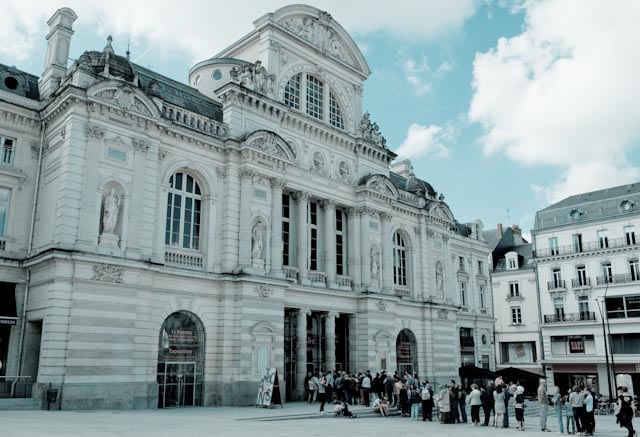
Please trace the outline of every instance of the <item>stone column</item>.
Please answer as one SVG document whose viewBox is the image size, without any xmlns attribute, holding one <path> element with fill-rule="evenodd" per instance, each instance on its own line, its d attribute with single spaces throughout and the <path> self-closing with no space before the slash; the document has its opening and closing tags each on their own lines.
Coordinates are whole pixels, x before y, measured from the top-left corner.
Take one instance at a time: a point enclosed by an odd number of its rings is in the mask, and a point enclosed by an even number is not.
<svg viewBox="0 0 640 437">
<path fill-rule="evenodd" d="M 336 229 L 336 210 L 335 212 L 336 203 L 331 200 L 325 200 L 322 204 L 325 210 L 324 235 L 325 246 L 324 257 L 324 266 L 327 277 L 327 288 L 335 288 L 336 272 L 336 245 L 335 241 Z"/>
<path fill-rule="evenodd" d="M 307 218 L 308 202 L 310 195 L 306 192 L 298 192 L 295 196 L 298 203 L 297 236 L 297 257 L 299 273 L 299 283 L 304 284 L 308 282 L 307 278 L 308 250 L 308 229 Z"/>
<path fill-rule="evenodd" d="M 360 258 L 361 284 L 363 291 L 367 289 L 371 284 L 370 252 L 370 214 L 373 211 L 368 208 L 361 208 L 358 212 L 360 216 L 360 238 L 361 248 L 360 252 L 361 256 Z"/>
<path fill-rule="evenodd" d="M 347 211 L 347 221 L 348 225 L 347 230 L 347 250 L 348 254 L 347 258 L 348 274 L 352 279 L 353 289 L 357 289 L 361 286 L 361 282 L 360 237 L 360 216 L 357 212 L 356 208 L 349 208 Z"/>
<path fill-rule="evenodd" d="M 251 205 L 253 184 L 252 184 L 255 173 L 252 169 L 240 169 L 241 186 L 240 201 L 239 245 L 239 267 L 247 267 L 251 266 Z"/>
<path fill-rule="evenodd" d="M 329 312 L 325 317 L 324 321 L 325 325 L 325 367 L 326 372 L 335 370 L 336 362 L 336 346 L 335 342 L 336 340 L 335 331 L 336 325 L 335 321 L 339 314 L 335 312 Z"/>
<path fill-rule="evenodd" d="M 392 252 L 393 248 L 392 244 L 391 225 L 392 215 L 388 213 L 380 213 L 380 217 L 382 224 L 382 289 L 384 293 L 391 293 L 393 286 L 393 256 Z"/>
<path fill-rule="evenodd" d="M 284 276 L 282 269 L 283 256 L 282 225 L 282 191 L 285 184 L 285 179 L 272 178 L 271 181 L 272 192 L 271 237 L 271 276 L 282 277 Z"/>
<path fill-rule="evenodd" d="M 297 313 L 296 338 L 297 353 L 296 358 L 296 371 L 297 389 L 303 398 L 305 391 L 304 382 L 307 372 L 307 316 L 311 314 L 311 311 L 300 309 Z"/>
</svg>

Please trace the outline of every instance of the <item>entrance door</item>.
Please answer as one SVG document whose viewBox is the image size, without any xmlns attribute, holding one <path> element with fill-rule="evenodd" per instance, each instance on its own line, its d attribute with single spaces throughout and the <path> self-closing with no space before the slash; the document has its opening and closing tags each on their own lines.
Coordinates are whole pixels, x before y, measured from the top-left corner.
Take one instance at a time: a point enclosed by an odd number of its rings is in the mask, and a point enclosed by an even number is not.
<svg viewBox="0 0 640 437">
<path fill-rule="evenodd" d="M 167 362 L 159 365 L 165 369 L 158 369 L 159 399 L 159 408 L 181 407 L 192 406 L 196 405 L 196 362 Z"/>
</svg>

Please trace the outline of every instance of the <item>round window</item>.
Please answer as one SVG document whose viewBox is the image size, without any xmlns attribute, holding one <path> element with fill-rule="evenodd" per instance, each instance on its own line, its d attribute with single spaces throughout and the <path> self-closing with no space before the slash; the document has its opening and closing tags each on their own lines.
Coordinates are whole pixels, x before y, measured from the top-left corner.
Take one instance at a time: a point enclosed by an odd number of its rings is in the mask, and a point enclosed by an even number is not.
<svg viewBox="0 0 640 437">
<path fill-rule="evenodd" d="M 18 85 L 18 81 L 15 77 L 9 76 L 4 79 L 4 85 L 9 89 L 13 90 L 17 89 Z"/>
<path fill-rule="evenodd" d="M 488 344 L 487 343 L 487 339 L 486 335 L 483 334 L 481 338 L 483 346 L 484 345 Z"/>
<path fill-rule="evenodd" d="M 212 74 L 212 78 L 215 80 L 219 80 L 222 78 L 222 74 L 221 70 L 217 69 L 215 70 L 214 70 Z"/>
</svg>

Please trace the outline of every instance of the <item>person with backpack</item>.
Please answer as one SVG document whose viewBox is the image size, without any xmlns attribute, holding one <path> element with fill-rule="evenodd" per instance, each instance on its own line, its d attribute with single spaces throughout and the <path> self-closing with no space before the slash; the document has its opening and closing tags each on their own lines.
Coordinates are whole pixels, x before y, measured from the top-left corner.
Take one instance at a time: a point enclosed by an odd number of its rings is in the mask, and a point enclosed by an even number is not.
<svg viewBox="0 0 640 437">
<path fill-rule="evenodd" d="M 514 404 L 515 416 L 517 423 L 517 430 L 521 431 L 525 431 L 524 424 L 524 410 L 525 406 L 524 387 L 520 386 L 517 386 L 515 395 Z"/>
<path fill-rule="evenodd" d="M 427 420 L 432 421 L 432 412 L 434 404 L 433 397 L 433 392 L 430 385 L 428 380 L 424 380 L 421 392 L 421 397 L 422 411 L 423 421 Z"/>
<path fill-rule="evenodd" d="M 471 385 L 471 391 L 467 399 L 467 403 L 469 403 L 471 407 L 471 417 L 473 426 L 478 426 L 480 423 L 480 418 L 479 414 L 482 403 L 482 393 L 479 389 L 476 383 Z"/>
<path fill-rule="evenodd" d="M 421 395 L 418 391 L 416 385 L 410 385 L 408 394 L 411 413 L 411 420 L 418 420 L 420 404 L 421 404 Z"/>
</svg>

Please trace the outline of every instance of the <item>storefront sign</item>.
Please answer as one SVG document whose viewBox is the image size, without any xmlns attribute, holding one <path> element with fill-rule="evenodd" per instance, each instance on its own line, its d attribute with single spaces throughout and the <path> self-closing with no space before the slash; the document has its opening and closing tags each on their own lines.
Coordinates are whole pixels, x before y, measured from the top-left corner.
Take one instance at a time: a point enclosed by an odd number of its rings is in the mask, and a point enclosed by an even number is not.
<svg viewBox="0 0 640 437">
<path fill-rule="evenodd" d="M 187 361 L 191 362 L 197 360 L 198 338 L 194 330 L 182 329 L 171 329 L 168 333 L 168 339 L 169 345 L 168 349 L 165 353 L 165 359 L 168 361 Z"/>
<path fill-rule="evenodd" d="M 277 404 L 283 407 L 280 393 L 277 372 L 277 368 L 266 368 L 260 381 L 256 403 L 256 407 L 264 407 L 271 408 L 272 405 Z"/>
<path fill-rule="evenodd" d="M 583 338 L 579 337 L 570 337 L 569 340 L 569 345 L 570 353 L 584 353 L 585 351 L 584 346 L 584 342 Z"/>
<path fill-rule="evenodd" d="M 17 321 L 17 318 L 7 317 L 0 317 L 0 325 L 16 325 Z"/>
<path fill-rule="evenodd" d="M 400 342 L 398 346 L 398 360 L 397 360 L 399 364 L 413 364 L 412 355 L 412 346 L 410 342 Z"/>
</svg>

